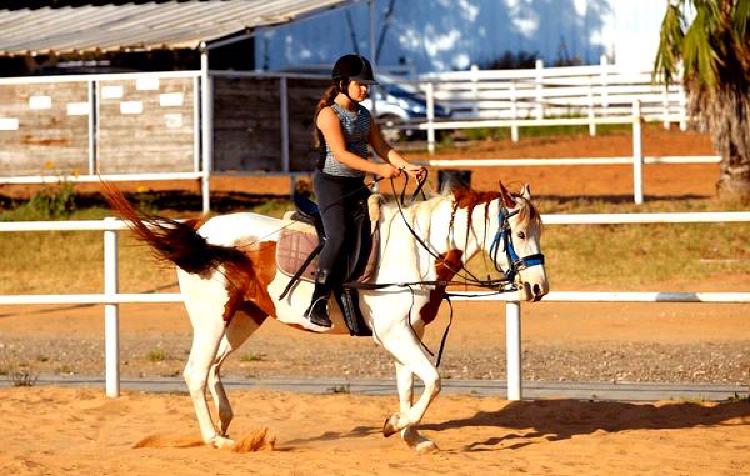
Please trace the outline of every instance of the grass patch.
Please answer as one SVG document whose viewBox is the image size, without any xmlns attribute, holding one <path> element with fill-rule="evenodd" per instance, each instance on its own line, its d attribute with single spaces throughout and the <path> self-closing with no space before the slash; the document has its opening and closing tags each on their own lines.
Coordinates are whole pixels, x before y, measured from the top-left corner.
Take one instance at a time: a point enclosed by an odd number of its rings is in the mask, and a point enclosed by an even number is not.
<svg viewBox="0 0 750 476">
<path fill-rule="evenodd" d="M 38 378 L 37 374 L 31 372 L 30 368 L 22 368 L 13 370 L 8 374 L 8 378 L 12 385 L 16 387 L 29 387 L 34 386 Z"/>
<path fill-rule="evenodd" d="M 587 287 L 624 288 L 667 281 L 695 282 L 699 288 L 702 281 L 721 274 L 750 274 L 750 249 L 747 244 L 750 233 L 750 223 L 726 223 L 722 224 L 667 224 L 546 226 L 542 236 L 542 248 L 546 258 L 546 269 L 553 287 L 575 287 L 579 289 Z M 484 260 L 478 255 L 469 264 L 469 270 L 480 276 L 486 275 Z"/>
<path fill-rule="evenodd" d="M 680 224 L 546 226 L 541 240 L 547 261 L 547 269 L 554 289 L 608 287 L 625 288 L 664 281 L 694 283 L 699 287 L 702 281 L 726 274 L 750 274 L 750 249 L 747 245 L 750 234 L 750 223 Z M 0 232 L 0 294 L 99 293 L 103 290 L 103 241 L 101 232 Z M 640 206 L 631 203 L 578 198 L 537 201 L 541 213 L 619 213 L 742 210 L 748 208 L 739 203 L 729 204 L 712 200 L 651 200 Z M 119 233 L 120 292 L 141 292 L 168 289 L 176 284 L 175 267 L 155 261 L 149 248 L 134 239 L 130 232 Z M 274 199 L 250 208 L 255 212 L 279 217 L 292 206 L 287 200 Z M 67 219 L 99 219 L 113 213 L 103 208 L 72 210 Z M 0 220 L 35 217 L 38 212 L 29 207 L 20 208 L 0 214 Z M 476 257 L 469 266 L 479 276 L 486 274 L 483 259 Z M 264 355 L 247 354 L 239 359 L 247 362 L 264 360 Z M 145 358 L 155 362 L 166 358 L 155 354 Z M 175 216 L 175 212 L 157 210 L 156 213 Z"/>
<path fill-rule="evenodd" d="M 146 360 L 153 362 L 161 362 L 166 361 L 170 357 L 166 350 L 162 349 L 155 349 L 148 352 L 145 356 Z"/>
<path fill-rule="evenodd" d="M 63 365 L 55 369 L 55 373 L 59 374 L 60 375 L 71 375 L 75 374 L 75 370 L 73 366 L 67 364 L 63 364 Z"/>
<path fill-rule="evenodd" d="M 255 362 L 264 361 L 266 356 L 264 355 L 266 354 L 257 353 L 259 354 L 251 353 L 240 355 L 239 360 L 243 362 Z"/>
</svg>

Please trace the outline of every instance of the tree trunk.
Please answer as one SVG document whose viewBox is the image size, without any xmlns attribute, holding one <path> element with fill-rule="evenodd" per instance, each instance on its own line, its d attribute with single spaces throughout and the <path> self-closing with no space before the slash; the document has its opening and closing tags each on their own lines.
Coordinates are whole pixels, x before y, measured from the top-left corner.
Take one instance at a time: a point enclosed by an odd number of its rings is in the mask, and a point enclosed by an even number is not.
<svg viewBox="0 0 750 476">
<path fill-rule="evenodd" d="M 750 158 L 743 158 L 737 155 L 727 157 L 723 157 L 720 166 L 720 176 L 716 186 L 717 194 L 721 200 L 738 200 L 744 203 L 750 203 Z"/>
</svg>

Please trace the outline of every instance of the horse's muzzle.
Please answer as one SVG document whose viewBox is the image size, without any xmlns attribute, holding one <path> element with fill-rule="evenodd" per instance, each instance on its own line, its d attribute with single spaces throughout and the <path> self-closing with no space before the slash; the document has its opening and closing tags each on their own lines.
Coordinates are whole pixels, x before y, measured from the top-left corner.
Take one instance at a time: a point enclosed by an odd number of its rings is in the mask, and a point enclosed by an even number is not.
<svg viewBox="0 0 750 476">
<path fill-rule="evenodd" d="M 539 284 L 538 283 L 532 284 L 528 282 L 523 282 L 522 287 L 519 291 L 521 294 L 520 299 L 528 301 L 538 302 L 548 293 L 548 289 L 546 287 Z"/>
</svg>

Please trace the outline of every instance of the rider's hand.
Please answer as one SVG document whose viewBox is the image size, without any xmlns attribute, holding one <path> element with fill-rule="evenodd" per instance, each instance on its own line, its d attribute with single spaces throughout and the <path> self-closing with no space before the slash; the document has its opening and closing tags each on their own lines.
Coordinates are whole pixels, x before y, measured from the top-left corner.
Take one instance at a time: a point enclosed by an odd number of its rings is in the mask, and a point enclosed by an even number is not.
<svg viewBox="0 0 750 476">
<path fill-rule="evenodd" d="M 391 178 L 396 177 L 400 174 L 400 170 L 387 163 L 379 165 L 377 174 L 385 178 Z"/>
</svg>

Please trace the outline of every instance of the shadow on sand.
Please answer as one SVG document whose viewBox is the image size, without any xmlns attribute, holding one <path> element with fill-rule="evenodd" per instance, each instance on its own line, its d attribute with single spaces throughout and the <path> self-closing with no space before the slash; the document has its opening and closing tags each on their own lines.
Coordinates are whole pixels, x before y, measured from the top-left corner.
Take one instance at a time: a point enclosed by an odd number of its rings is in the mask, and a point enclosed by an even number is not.
<svg viewBox="0 0 750 476">
<path fill-rule="evenodd" d="M 449 420 L 441 423 L 421 425 L 420 429 L 437 431 L 469 427 L 497 427 L 502 436 L 493 437 L 467 445 L 465 449 L 471 451 L 486 451 L 506 441 L 524 439 L 513 445 L 505 448 L 516 448 L 532 444 L 531 438 L 543 438 L 550 441 L 564 440 L 579 435 L 587 435 L 600 431 L 611 433 L 630 430 L 650 430 L 681 429 L 702 426 L 750 424 L 750 404 L 747 400 L 723 403 L 715 406 L 706 406 L 690 402 L 661 405 L 624 403 L 620 402 L 597 402 L 573 400 L 541 400 L 533 401 L 512 402 L 497 411 L 481 411 L 468 418 Z M 509 433 L 505 430 L 523 430 L 523 433 Z M 742 420 L 727 423 L 738 418 Z"/>
<path fill-rule="evenodd" d="M 569 439 L 575 436 L 592 434 L 598 432 L 611 433 L 632 430 L 658 430 L 681 429 L 705 426 L 726 426 L 750 424 L 750 403 L 746 400 L 722 403 L 714 406 L 705 406 L 697 403 L 685 402 L 661 405 L 569 400 L 540 400 L 534 401 L 511 402 L 497 411 L 481 411 L 470 417 L 420 425 L 418 429 L 437 431 L 475 427 L 496 427 L 500 436 L 495 436 L 468 444 L 464 447 L 464 451 L 490 451 L 498 449 L 514 449 L 537 443 L 534 439 L 553 441 Z M 288 441 L 283 445 L 294 447 L 312 442 L 367 437 L 381 433 L 381 428 L 372 426 L 358 426 L 349 431 L 327 431 L 317 436 Z M 512 442 L 500 448 L 492 448 L 505 442 Z"/>
</svg>

